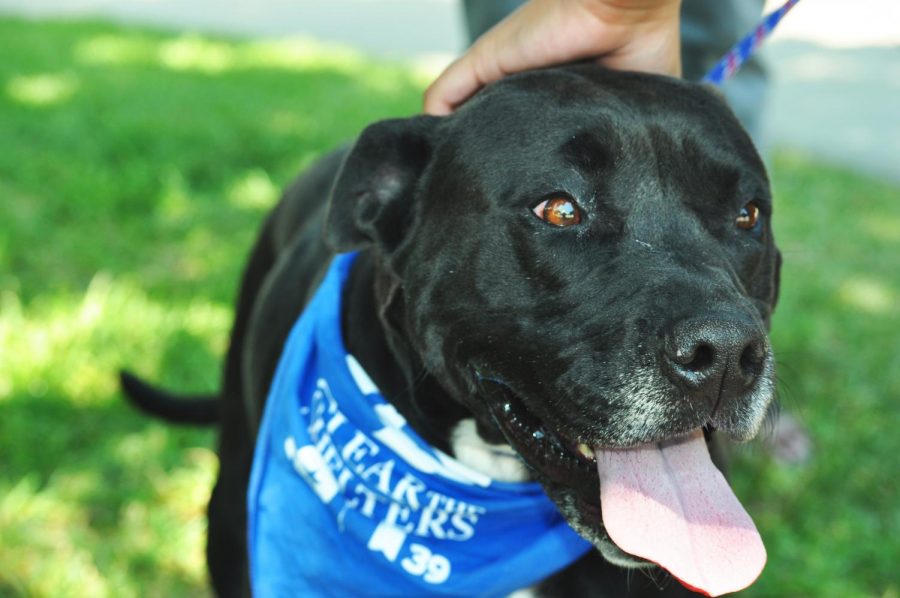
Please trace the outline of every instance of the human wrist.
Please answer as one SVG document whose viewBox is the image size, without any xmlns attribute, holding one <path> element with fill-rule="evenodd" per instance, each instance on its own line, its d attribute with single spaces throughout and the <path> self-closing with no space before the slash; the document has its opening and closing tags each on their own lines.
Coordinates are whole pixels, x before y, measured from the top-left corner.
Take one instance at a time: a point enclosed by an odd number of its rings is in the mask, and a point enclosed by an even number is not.
<svg viewBox="0 0 900 598">
<path fill-rule="evenodd" d="M 677 19 L 680 13 L 681 0 L 568 0 L 580 4 L 583 9 L 599 20 L 609 25 L 624 26 L 631 26 L 653 22 L 665 22 Z"/>
</svg>

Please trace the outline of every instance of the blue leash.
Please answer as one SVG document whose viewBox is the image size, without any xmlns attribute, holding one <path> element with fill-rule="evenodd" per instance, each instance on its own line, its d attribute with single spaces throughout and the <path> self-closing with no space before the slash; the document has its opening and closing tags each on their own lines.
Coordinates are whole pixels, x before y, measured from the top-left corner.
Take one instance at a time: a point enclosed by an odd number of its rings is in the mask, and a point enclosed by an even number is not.
<svg viewBox="0 0 900 598">
<path fill-rule="evenodd" d="M 733 75 L 741 66 L 761 45 L 791 8 L 797 4 L 800 0 L 787 0 L 782 7 L 764 17 L 753 31 L 738 42 L 729 51 L 701 81 L 711 83 L 718 86 Z"/>
</svg>

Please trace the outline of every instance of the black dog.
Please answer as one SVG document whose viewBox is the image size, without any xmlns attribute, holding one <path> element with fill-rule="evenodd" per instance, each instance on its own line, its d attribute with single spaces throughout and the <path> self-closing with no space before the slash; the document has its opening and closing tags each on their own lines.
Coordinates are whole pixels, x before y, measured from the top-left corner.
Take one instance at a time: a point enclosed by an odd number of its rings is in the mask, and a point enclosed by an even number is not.
<svg viewBox="0 0 900 598">
<path fill-rule="evenodd" d="M 347 347 L 410 425 L 431 445 L 489 473 L 516 479 L 516 463 L 499 448 L 510 444 L 525 467 L 520 473 L 540 482 L 571 526 L 598 548 L 539 585 L 539 595 L 657 595 L 661 585 L 671 596 L 689 592 L 655 568 L 649 575 L 630 575 L 622 568 L 648 565 L 611 542 L 600 513 L 600 483 L 593 458 L 614 449 L 721 431 L 737 441 L 754 437 L 773 399 L 774 362 L 766 333 L 777 296 L 780 258 L 770 229 L 771 197 L 765 169 L 746 134 L 721 99 L 701 86 L 658 76 L 617 72 L 584 65 L 515 75 L 489 86 L 450 117 L 418 117 L 380 122 L 366 129 L 352 148 L 326 156 L 293 184 L 266 222 L 244 274 L 220 398 L 181 401 L 124 374 L 124 389 L 143 409 L 175 421 L 220 424 L 220 472 L 209 507 L 208 561 L 214 586 L 222 597 L 247 592 L 245 499 L 257 428 L 284 341 L 335 252 L 360 250 L 343 293 L 343 328 Z"/>
</svg>

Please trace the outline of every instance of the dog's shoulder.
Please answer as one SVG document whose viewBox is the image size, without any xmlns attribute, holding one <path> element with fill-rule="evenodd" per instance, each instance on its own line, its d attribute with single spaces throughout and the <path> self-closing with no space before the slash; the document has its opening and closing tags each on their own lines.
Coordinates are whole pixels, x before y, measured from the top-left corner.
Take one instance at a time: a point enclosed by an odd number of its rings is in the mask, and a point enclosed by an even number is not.
<svg viewBox="0 0 900 598">
<path fill-rule="evenodd" d="M 298 235 L 305 234 L 321 235 L 330 195 L 330 191 L 350 148 L 349 143 L 324 155 L 303 171 L 285 190 L 279 202 L 269 215 L 265 227 L 268 240 L 275 252 L 279 254 L 295 243 Z"/>
</svg>

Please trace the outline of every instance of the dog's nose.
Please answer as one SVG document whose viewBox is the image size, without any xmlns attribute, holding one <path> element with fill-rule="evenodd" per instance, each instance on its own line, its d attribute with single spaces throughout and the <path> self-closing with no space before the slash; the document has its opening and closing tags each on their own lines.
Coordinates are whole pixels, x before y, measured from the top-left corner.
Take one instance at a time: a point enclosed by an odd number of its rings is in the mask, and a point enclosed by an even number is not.
<svg viewBox="0 0 900 598">
<path fill-rule="evenodd" d="M 764 332 L 752 323 L 735 319 L 717 318 L 694 318 L 680 321 L 673 326 L 664 341 L 663 360 L 663 369 L 672 381 L 691 393 L 713 393 L 740 392 L 752 386 L 763 371 L 768 350 Z"/>
</svg>

